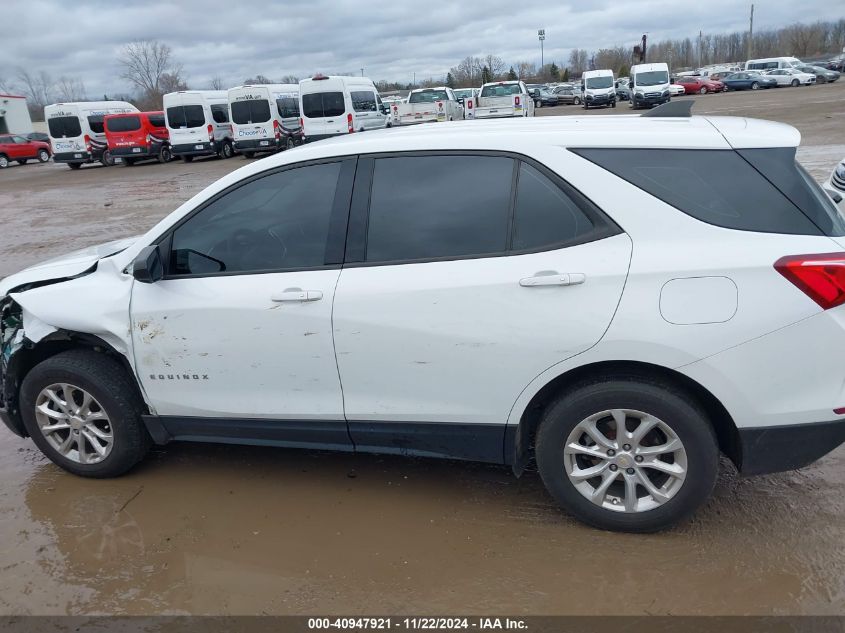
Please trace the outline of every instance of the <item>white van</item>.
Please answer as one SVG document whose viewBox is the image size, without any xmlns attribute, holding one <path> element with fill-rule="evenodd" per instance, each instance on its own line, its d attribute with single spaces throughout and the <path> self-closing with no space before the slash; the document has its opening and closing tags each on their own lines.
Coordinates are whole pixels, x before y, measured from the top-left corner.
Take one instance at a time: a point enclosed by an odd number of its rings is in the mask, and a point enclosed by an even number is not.
<svg viewBox="0 0 845 633">
<path fill-rule="evenodd" d="M 802 61 L 794 57 L 775 57 L 771 58 L 755 59 L 746 61 L 744 70 L 751 70 L 764 71 L 776 69 L 793 68 L 804 65 Z"/>
<path fill-rule="evenodd" d="M 300 111 L 303 123 L 303 136 L 305 143 L 337 135 L 386 127 L 389 119 L 387 106 L 383 104 L 374 84 L 369 78 L 349 76 L 324 76 L 319 74 L 311 78 L 300 81 L 299 88 Z"/>
<path fill-rule="evenodd" d="M 300 142 L 302 134 L 299 111 L 299 84 L 255 84 L 235 87 L 228 90 L 228 103 L 231 119 L 235 149 L 248 158 L 257 153 L 270 152 L 292 148 Z"/>
<path fill-rule="evenodd" d="M 668 65 L 664 63 L 651 63 L 632 66 L 630 75 L 631 81 L 630 87 L 631 93 L 631 108 L 636 109 L 643 107 L 649 107 L 669 102 L 671 98 L 670 82 Z"/>
<path fill-rule="evenodd" d="M 230 158 L 234 153 L 232 130 L 229 120 L 227 93 L 221 90 L 198 90 L 194 91 L 182 91 L 165 94 L 163 98 L 163 105 L 173 156 L 182 158 L 183 162 L 191 162 L 194 157 L 218 155 L 223 158 Z"/>
<path fill-rule="evenodd" d="M 65 162 L 73 169 L 79 169 L 83 163 L 101 162 L 105 165 L 111 164 L 104 128 L 104 115 L 130 113 L 140 111 L 133 105 L 124 101 L 98 101 L 96 102 L 76 102 L 52 104 L 45 107 L 44 114 L 53 151 L 53 160 L 57 163 Z"/>
<path fill-rule="evenodd" d="M 608 69 L 586 71 L 582 74 L 581 85 L 582 100 L 584 109 L 594 106 L 609 106 L 615 109 L 617 100 L 616 95 L 613 71 Z"/>
</svg>

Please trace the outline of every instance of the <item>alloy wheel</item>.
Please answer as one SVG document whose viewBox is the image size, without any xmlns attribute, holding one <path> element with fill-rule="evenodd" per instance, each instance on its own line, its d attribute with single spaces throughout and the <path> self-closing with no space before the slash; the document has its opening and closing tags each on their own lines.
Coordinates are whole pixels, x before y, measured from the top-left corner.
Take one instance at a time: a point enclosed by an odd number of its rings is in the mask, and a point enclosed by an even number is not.
<svg viewBox="0 0 845 633">
<path fill-rule="evenodd" d="M 682 487 L 687 473 L 687 453 L 679 437 L 667 423 L 650 414 L 630 409 L 613 409 L 599 412 L 584 419 L 569 434 L 564 449 L 564 467 L 569 480 L 578 492 L 593 503 L 608 510 L 629 513 L 644 512 L 663 505 L 672 499 Z"/>
<path fill-rule="evenodd" d="M 66 383 L 54 383 L 42 389 L 35 402 L 35 416 L 39 429 L 51 447 L 68 460 L 82 464 L 95 464 L 104 460 L 111 452 L 114 441 L 111 423 L 104 409 L 92 395 L 80 387 Z"/>
</svg>

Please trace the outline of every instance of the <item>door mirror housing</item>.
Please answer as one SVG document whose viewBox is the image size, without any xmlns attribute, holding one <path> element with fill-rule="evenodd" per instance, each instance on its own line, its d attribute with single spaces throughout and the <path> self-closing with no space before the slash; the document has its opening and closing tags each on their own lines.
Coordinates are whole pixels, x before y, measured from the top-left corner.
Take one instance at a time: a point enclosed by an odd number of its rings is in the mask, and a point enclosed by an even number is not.
<svg viewBox="0 0 845 633">
<path fill-rule="evenodd" d="M 142 283 L 154 283 L 162 279 L 164 275 L 164 271 L 163 262 L 160 249 L 158 245 L 152 245 L 143 248 L 139 253 L 135 259 L 132 266 L 132 274 L 134 279 Z"/>
</svg>

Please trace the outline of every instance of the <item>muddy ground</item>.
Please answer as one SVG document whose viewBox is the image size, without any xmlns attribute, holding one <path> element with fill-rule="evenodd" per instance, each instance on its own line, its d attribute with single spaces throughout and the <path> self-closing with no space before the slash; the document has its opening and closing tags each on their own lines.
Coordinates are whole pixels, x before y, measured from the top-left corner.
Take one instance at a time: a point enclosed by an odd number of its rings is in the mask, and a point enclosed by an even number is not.
<svg viewBox="0 0 845 633">
<path fill-rule="evenodd" d="M 232 614 L 387 614 L 391 613 L 480 614 L 845 614 L 845 447 L 802 471 L 740 480 L 726 462 L 711 502 L 689 524 L 660 535 L 636 536 L 604 533 L 579 525 L 555 508 L 534 472 L 515 480 L 507 470 L 485 465 L 249 447 L 177 444 L 158 450 L 127 476 L 114 480 L 86 480 L 66 474 L 43 459 L 31 443 L 0 429 L 0 614 L 183 613 Z M 212 181 L 247 161 L 237 158 L 123 168 L 86 167 L 78 173 L 54 164 L 16 166 L 0 173 L 0 276 L 67 250 L 140 232 Z M 696 112 L 749 115 L 790 122 L 803 133 L 802 161 L 821 179 L 845 153 L 845 81 L 829 86 L 697 97 Z M 582 114 L 583 110 L 570 106 L 538 110 L 538 114 Z"/>
</svg>

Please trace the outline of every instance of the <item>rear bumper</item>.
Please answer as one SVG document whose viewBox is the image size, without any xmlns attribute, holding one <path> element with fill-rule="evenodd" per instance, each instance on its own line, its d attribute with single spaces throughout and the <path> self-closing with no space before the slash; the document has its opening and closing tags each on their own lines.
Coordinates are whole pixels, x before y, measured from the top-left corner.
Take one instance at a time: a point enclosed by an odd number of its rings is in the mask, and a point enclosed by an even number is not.
<svg viewBox="0 0 845 633">
<path fill-rule="evenodd" d="M 318 141 L 339 136 L 343 136 L 349 133 L 347 132 L 345 133 L 329 134 L 307 135 L 303 137 L 303 143 L 309 143 Z"/>
<path fill-rule="evenodd" d="M 86 163 L 95 161 L 92 154 L 86 151 L 82 151 L 80 152 L 62 152 L 53 154 L 53 161 L 57 163 Z"/>
<path fill-rule="evenodd" d="M 742 475 L 757 475 L 795 469 L 808 465 L 832 451 L 845 442 L 845 419 L 815 423 L 739 429 L 739 435 L 741 446 L 741 462 L 738 466 Z"/>
<path fill-rule="evenodd" d="M 150 146 L 130 146 L 128 147 L 122 147 L 111 149 L 109 151 L 112 157 L 146 158 L 158 157 L 158 148 L 154 148 Z"/>
<path fill-rule="evenodd" d="M 219 152 L 216 142 L 204 141 L 206 142 L 199 143 L 179 144 L 171 146 L 171 151 L 174 156 L 192 156 L 215 155 Z"/>
<path fill-rule="evenodd" d="M 283 145 L 281 140 L 273 138 L 271 139 L 237 140 L 235 140 L 233 144 L 235 149 L 240 152 L 277 152 Z"/>
</svg>

